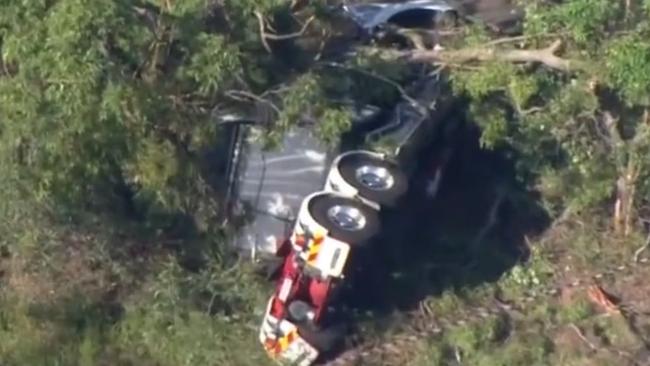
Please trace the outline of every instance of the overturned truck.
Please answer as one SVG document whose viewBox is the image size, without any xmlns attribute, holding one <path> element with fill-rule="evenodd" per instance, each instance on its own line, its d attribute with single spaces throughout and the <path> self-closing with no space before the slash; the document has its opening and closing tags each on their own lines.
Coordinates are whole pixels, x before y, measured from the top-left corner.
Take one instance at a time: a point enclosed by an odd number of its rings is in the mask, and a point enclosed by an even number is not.
<svg viewBox="0 0 650 366">
<path fill-rule="evenodd" d="M 429 146 L 442 135 L 448 134 L 451 126 L 442 122 L 451 107 L 451 99 L 444 90 L 445 83 L 434 77 L 419 80 L 408 90 L 415 100 L 400 102 L 388 112 L 368 106 L 355 109 L 352 135 L 357 137 L 354 143 L 345 143 L 337 153 L 320 146 L 307 127 L 299 128 L 288 134 L 280 150 L 266 151 L 247 138 L 252 134 L 250 126 L 238 128 L 230 174 L 232 178 L 230 198 L 234 212 L 247 212 L 247 219 L 238 232 L 235 246 L 253 253 L 271 253 L 277 264 L 269 273 L 276 282 L 276 287 L 268 302 L 258 337 L 269 356 L 281 363 L 304 366 L 310 365 L 334 347 L 344 334 L 344 328 L 330 316 L 337 303 L 337 296 L 353 270 L 353 257 L 372 250 L 372 241 L 381 231 L 381 211 L 396 207 L 409 188 L 409 177 L 415 166 L 415 156 L 423 146 Z M 431 156 L 431 184 L 435 186 L 443 173 L 445 149 L 437 149 L 439 156 Z"/>
</svg>

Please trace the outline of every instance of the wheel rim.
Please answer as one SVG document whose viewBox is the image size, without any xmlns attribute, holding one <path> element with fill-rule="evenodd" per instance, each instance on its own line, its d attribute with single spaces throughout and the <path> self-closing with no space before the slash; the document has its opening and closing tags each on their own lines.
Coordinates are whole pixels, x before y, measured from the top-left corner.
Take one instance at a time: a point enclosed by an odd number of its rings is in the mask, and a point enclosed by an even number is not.
<svg viewBox="0 0 650 366">
<path fill-rule="evenodd" d="M 389 170 L 383 167 L 368 165 L 360 166 L 356 171 L 356 180 L 365 187 L 373 190 L 382 191 L 392 188 L 395 182 L 393 175 L 389 171 Z"/>
<path fill-rule="evenodd" d="M 335 205 L 328 210 L 327 215 L 330 221 L 342 229 L 350 231 L 357 231 L 363 229 L 366 224 L 366 217 L 358 208 L 346 205 Z"/>
</svg>

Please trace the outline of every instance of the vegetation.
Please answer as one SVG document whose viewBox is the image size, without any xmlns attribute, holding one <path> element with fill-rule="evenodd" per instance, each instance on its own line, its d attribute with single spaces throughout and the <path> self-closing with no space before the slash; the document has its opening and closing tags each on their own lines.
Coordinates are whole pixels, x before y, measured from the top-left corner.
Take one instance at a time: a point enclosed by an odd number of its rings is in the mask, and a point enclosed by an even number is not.
<svg viewBox="0 0 650 366">
<path fill-rule="evenodd" d="M 269 289 L 227 243 L 233 227 L 223 218 L 224 128 L 216 118 L 222 110 L 256 111 L 260 138 L 272 149 L 297 122 L 310 123 L 318 136 L 333 146 L 352 125 L 342 102 L 349 100 L 389 107 L 401 98 L 412 99 L 401 86 L 432 70 L 445 71 L 457 97 L 467 104 L 467 119 L 478 125 L 481 150 L 470 155 L 490 158 L 458 164 L 479 175 L 457 174 L 446 183 L 454 204 L 416 199 L 427 207 L 412 214 L 427 221 L 426 231 L 412 231 L 416 259 L 391 247 L 384 267 L 391 270 L 379 307 L 358 318 L 368 344 L 411 333 L 419 321 L 381 311 L 394 297 L 425 307 L 441 318 L 460 318 L 499 296 L 515 303 L 533 295 L 533 306 L 452 327 L 440 335 L 401 345 L 401 353 L 384 358 L 386 364 L 557 365 L 608 365 L 634 360 L 646 345 L 647 323 L 622 311 L 606 318 L 583 291 L 567 296 L 567 283 L 630 260 L 646 242 L 650 187 L 650 51 L 650 1 L 579 0 L 522 2 L 527 13 L 519 35 L 505 38 L 478 25 L 464 27 L 445 49 L 397 49 L 376 43 L 357 47 L 358 52 L 341 62 L 340 51 L 353 40 L 323 1 L 241 0 L 210 1 L 30 0 L 0 2 L 0 359 L 6 365 L 263 365 L 268 362 L 257 342 L 256 331 Z M 641 307 L 648 305 L 633 295 L 643 284 L 628 285 L 614 278 L 610 287 L 624 302 L 627 295 Z M 550 286 L 565 289 L 559 298 L 546 291 Z M 486 182 L 481 189 L 462 182 Z M 632 281 L 645 273 L 635 267 Z"/>
</svg>

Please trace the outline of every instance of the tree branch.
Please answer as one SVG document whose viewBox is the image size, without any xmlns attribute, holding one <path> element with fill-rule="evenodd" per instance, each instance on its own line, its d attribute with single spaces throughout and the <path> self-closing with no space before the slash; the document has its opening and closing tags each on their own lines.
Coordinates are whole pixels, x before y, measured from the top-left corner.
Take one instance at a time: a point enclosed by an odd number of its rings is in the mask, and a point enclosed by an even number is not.
<svg viewBox="0 0 650 366">
<path fill-rule="evenodd" d="M 315 16 L 310 16 L 305 22 L 300 30 L 296 32 L 287 34 L 278 35 L 265 32 L 263 34 L 264 37 L 268 39 L 275 40 L 285 40 L 295 38 L 297 38 L 303 35 L 306 31 L 309 25 L 315 20 Z"/>
<path fill-rule="evenodd" d="M 270 46 L 267 41 L 265 27 L 266 29 L 266 23 L 264 19 L 264 16 L 258 11 L 253 12 L 258 20 L 258 25 L 260 36 L 261 41 L 263 46 L 268 53 L 272 53 L 271 47 Z"/>
<path fill-rule="evenodd" d="M 258 102 L 267 105 L 273 109 L 277 114 L 281 114 L 281 109 L 269 100 L 262 97 L 246 91 L 242 90 L 229 90 L 225 92 L 226 96 L 236 100 L 245 101 L 250 101 L 250 100 Z"/>
<path fill-rule="evenodd" d="M 569 72 L 585 68 L 579 61 L 566 59 L 556 55 L 562 46 L 562 41 L 558 39 L 552 43 L 549 47 L 541 49 L 501 49 L 494 47 L 481 47 L 451 50 L 418 50 L 402 51 L 378 50 L 388 57 L 400 59 L 411 62 L 453 63 L 460 64 L 476 62 L 502 61 L 516 63 L 530 63 L 530 62 L 542 64 L 552 69 L 564 72 Z M 373 51 L 377 51 L 376 47 Z"/>
<path fill-rule="evenodd" d="M 315 16 L 312 16 L 307 19 L 300 30 L 296 32 L 287 34 L 279 35 L 266 32 L 267 24 L 263 14 L 259 11 L 255 11 L 254 13 L 258 21 L 258 25 L 260 36 L 261 41 L 266 51 L 270 53 L 272 52 L 268 40 L 286 40 L 300 37 L 304 34 L 311 23 L 315 20 Z"/>
</svg>

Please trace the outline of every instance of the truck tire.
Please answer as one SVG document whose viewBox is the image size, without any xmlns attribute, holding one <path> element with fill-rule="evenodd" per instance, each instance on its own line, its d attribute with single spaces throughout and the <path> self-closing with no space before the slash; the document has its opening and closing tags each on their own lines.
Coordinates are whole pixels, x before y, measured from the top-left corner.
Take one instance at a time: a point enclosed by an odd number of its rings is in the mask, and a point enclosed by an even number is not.
<svg viewBox="0 0 650 366">
<path fill-rule="evenodd" d="M 349 184 L 356 189 L 362 197 L 378 203 L 383 206 L 392 207 L 396 205 L 408 189 L 408 180 L 406 176 L 395 163 L 367 154 L 361 153 L 346 155 L 339 161 L 338 166 L 341 177 Z"/>
<path fill-rule="evenodd" d="M 377 211 L 359 201 L 349 198 L 341 197 L 333 195 L 326 194 L 315 196 L 309 201 L 308 206 L 309 213 L 316 222 L 325 228 L 328 232 L 328 236 L 345 242 L 351 245 L 360 245 L 366 242 L 377 234 L 380 228 L 380 221 Z"/>
</svg>

